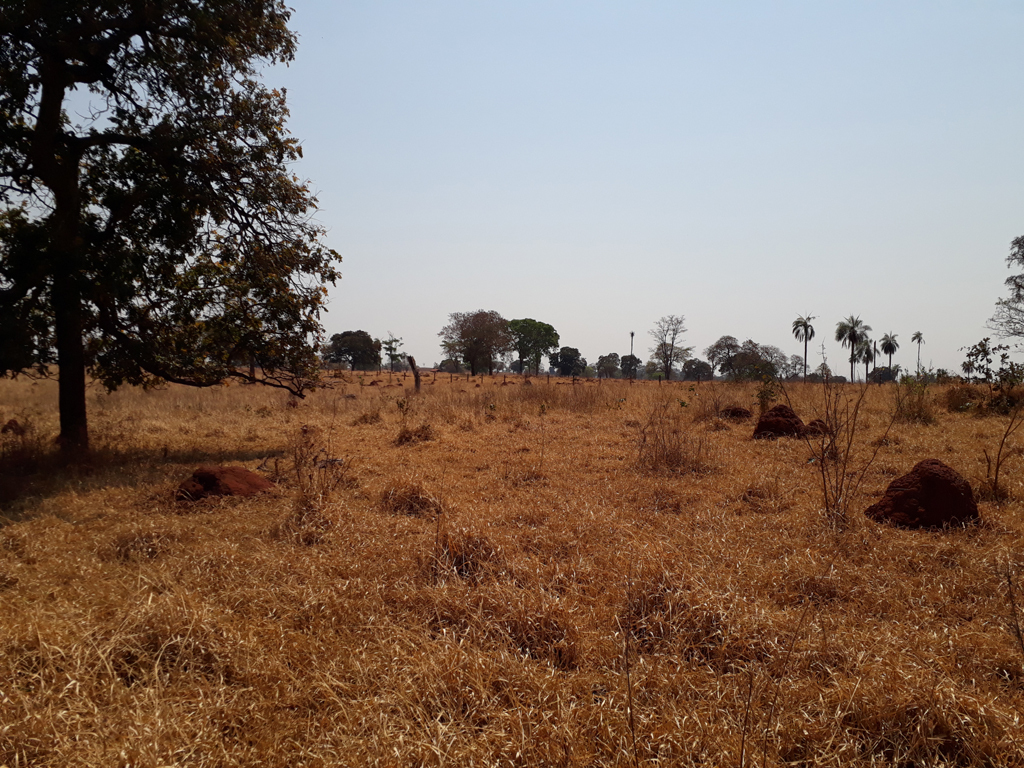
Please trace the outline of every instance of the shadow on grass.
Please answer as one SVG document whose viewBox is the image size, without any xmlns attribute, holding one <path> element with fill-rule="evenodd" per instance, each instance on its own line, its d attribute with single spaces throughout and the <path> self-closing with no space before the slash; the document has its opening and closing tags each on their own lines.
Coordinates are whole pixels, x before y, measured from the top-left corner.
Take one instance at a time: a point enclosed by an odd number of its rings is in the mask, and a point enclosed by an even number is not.
<svg viewBox="0 0 1024 768">
<path fill-rule="evenodd" d="M 0 526 L 31 518 L 38 503 L 57 496 L 71 489 L 79 493 L 112 488 L 128 488 L 165 483 L 170 470 L 183 481 L 196 465 L 246 463 L 285 456 L 284 448 L 195 448 L 180 450 L 130 448 L 122 450 L 106 447 L 92 451 L 80 460 L 70 461 L 55 448 L 43 449 L 36 445 L 0 454 Z"/>
</svg>

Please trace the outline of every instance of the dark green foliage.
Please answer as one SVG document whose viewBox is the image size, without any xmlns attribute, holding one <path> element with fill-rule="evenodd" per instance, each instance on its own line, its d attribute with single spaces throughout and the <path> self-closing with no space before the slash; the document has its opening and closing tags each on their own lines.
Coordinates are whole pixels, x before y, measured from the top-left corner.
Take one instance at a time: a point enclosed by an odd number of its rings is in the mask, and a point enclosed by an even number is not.
<svg viewBox="0 0 1024 768">
<path fill-rule="evenodd" d="M 623 377 L 631 379 L 635 378 L 642 362 L 640 358 L 632 354 L 623 356 L 619 361 Z"/>
<path fill-rule="evenodd" d="M 584 372 L 588 363 L 577 348 L 563 347 L 551 357 L 551 363 L 561 376 L 581 376 Z"/>
<path fill-rule="evenodd" d="M 694 358 L 686 361 L 682 367 L 682 379 L 688 381 L 710 381 L 713 377 L 713 371 L 711 366 L 708 362 Z"/>
<path fill-rule="evenodd" d="M 349 365 L 353 370 L 362 369 L 368 369 L 380 365 L 382 343 L 372 338 L 369 333 L 361 330 L 355 330 L 332 335 L 328 343 L 324 355 L 325 361 L 329 363 Z"/>
<path fill-rule="evenodd" d="M 508 322 L 508 330 L 511 340 L 511 347 L 518 354 L 520 369 L 528 371 L 532 368 L 535 374 L 538 374 L 542 357 L 549 356 L 558 348 L 559 340 L 559 335 L 553 326 L 530 318 L 513 320 Z"/>
<path fill-rule="evenodd" d="M 713 344 L 703 351 L 708 360 L 713 370 L 718 369 L 724 374 L 727 372 L 721 367 L 740 351 L 740 345 L 738 341 L 734 336 L 727 335 L 721 337 Z"/>
<path fill-rule="evenodd" d="M 206 387 L 234 376 L 301 392 L 319 370 L 315 347 L 326 284 L 337 280 L 337 254 L 319 244 L 323 229 L 311 221 L 316 201 L 306 185 L 292 175 L 287 166 L 301 154 L 298 142 L 283 129 L 287 111 L 283 93 L 266 89 L 256 77 L 259 66 L 292 59 L 296 40 L 287 27 L 290 11 L 278 0 L 171 0 L 161 3 L 50 0 L 44 3 L 5 2 L 0 21 L 0 318 L 4 323 L 0 375 L 59 364 L 62 444 L 70 450 L 86 449 L 85 378 L 88 370 L 111 389 L 125 383 L 147 385 L 167 381 Z M 233 363 L 247 358 L 253 365 L 239 372 Z M 78 101 L 72 110 L 66 103 L 74 92 Z"/>
<path fill-rule="evenodd" d="M 599 357 L 596 366 L 596 371 L 599 378 L 614 378 L 620 371 L 620 359 L 618 353 L 610 353 Z"/>
</svg>

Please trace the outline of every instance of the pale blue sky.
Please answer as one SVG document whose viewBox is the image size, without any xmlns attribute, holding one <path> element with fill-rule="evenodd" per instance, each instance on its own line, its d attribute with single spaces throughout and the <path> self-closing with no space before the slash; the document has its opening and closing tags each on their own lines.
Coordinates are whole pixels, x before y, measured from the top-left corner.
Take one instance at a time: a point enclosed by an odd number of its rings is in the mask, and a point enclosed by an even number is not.
<svg viewBox="0 0 1024 768">
<path fill-rule="evenodd" d="M 958 369 L 963 347 L 980 339 L 1004 284 L 1009 241 L 1024 230 L 1024 5 L 1016 2 L 546 2 L 297 2 L 292 25 L 301 38 L 296 62 L 266 73 L 267 85 L 289 89 L 290 129 L 303 143 L 305 158 L 296 170 L 317 189 L 330 245 L 343 255 L 343 279 L 331 294 L 327 333 L 359 328 L 378 336 L 394 331 L 422 364 L 441 360 L 437 334 L 451 312 L 482 309 L 549 322 L 591 361 L 608 352 L 628 353 L 630 330 L 637 331 L 637 353 L 647 358 L 648 330 L 663 314 L 684 314 L 697 353 L 724 333 L 803 352 L 789 330 L 795 316 L 810 311 L 835 369 L 847 358 L 833 339 L 836 322 L 853 312 L 873 327 L 875 337 L 892 330 L 903 346 L 894 361 L 914 366 L 913 331 L 924 333 L 923 362 Z"/>
</svg>

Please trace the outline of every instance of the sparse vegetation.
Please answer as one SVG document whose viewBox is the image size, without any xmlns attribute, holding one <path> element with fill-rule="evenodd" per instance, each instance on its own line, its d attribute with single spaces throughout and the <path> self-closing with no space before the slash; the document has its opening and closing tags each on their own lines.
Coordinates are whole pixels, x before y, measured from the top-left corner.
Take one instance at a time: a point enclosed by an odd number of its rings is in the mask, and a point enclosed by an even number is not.
<svg viewBox="0 0 1024 768">
<path fill-rule="evenodd" d="M 502 386 L 502 377 L 425 381 L 409 415 L 396 406 L 406 392 L 385 378 L 372 387 L 346 380 L 286 408 L 284 394 L 250 388 L 89 391 L 96 448 L 91 466 L 52 469 L 56 414 L 41 406 L 56 393 L 53 382 L 0 381 L 0 424 L 29 415 L 36 460 L 12 499 L 0 500 L 6 523 L 0 530 L 0 765 L 634 765 L 1014 765 L 1024 760 L 1024 648 L 1019 637 L 1024 510 L 1018 475 L 1003 469 L 1003 503 L 981 499 L 982 526 L 937 534 L 879 527 L 859 513 L 922 458 L 939 457 L 980 488 L 987 475 L 981 448 L 998 446 L 1006 420 L 941 409 L 932 424 L 893 421 L 893 400 L 887 388 L 788 383 L 785 398 L 804 419 L 823 417 L 831 432 L 801 440 L 752 441 L 753 421 L 722 422 L 715 414 L 729 403 L 752 403 L 758 384 L 535 380 L 531 386 Z M 173 492 L 197 463 L 244 464 L 277 480 L 276 490 L 246 499 L 225 497 L 179 506 Z M 821 460 L 830 472 L 846 462 L 830 503 L 846 515 L 838 530 L 822 525 Z M 434 439 L 414 445 L 395 444 L 403 419 L 432 425 Z M 693 454 L 672 442 L 700 438 L 708 471 L 694 471 Z M 520 475 L 543 467 L 541 480 L 520 483 Z M 948 390 L 931 385 L 940 403 Z"/>
</svg>

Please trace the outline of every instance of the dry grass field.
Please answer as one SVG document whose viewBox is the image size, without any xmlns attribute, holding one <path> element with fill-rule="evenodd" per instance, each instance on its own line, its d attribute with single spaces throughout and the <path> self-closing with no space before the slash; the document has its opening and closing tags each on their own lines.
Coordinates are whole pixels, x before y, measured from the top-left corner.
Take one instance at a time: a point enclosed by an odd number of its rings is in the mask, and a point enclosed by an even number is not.
<svg viewBox="0 0 1024 768">
<path fill-rule="evenodd" d="M 1003 468 L 1009 500 L 979 502 L 982 525 L 943 532 L 900 531 L 870 522 L 862 514 L 892 480 L 926 457 L 940 458 L 980 489 L 1006 418 L 947 412 L 941 389 L 931 389 L 934 423 L 893 423 L 893 386 L 870 388 L 860 411 L 847 471 L 858 474 L 874 454 L 843 523 L 827 520 L 813 446 L 801 440 L 752 441 L 753 423 L 714 419 L 719 405 L 755 406 L 753 385 L 546 381 L 428 378 L 419 396 L 383 375 L 341 380 L 301 401 L 261 388 L 89 391 L 94 456 L 83 466 L 61 469 L 52 460 L 56 397 L 53 382 L 0 381 L 0 424 L 13 417 L 31 428 L 25 436 L 3 435 L 0 555 L 0 766 L 66 766 L 1020 766 L 1024 764 L 1024 652 L 1014 628 L 1024 617 L 1024 459 L 1014 454 Z M 243 465 L 277 481 L 275 491 L 254 497 L 176 502 L 175 488 L 201 463 Z M 806 422 L 823 409 L 821 385 L 792 385 L 786 394 Z M 1019 580 L 1014 614 L 1007 574 Z"/>
</svg>

